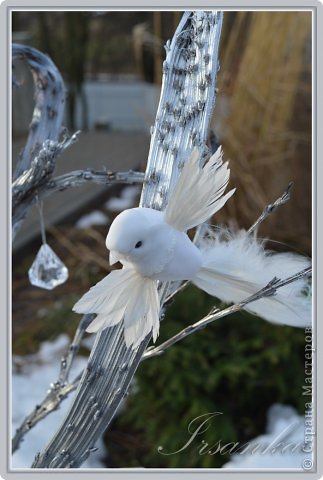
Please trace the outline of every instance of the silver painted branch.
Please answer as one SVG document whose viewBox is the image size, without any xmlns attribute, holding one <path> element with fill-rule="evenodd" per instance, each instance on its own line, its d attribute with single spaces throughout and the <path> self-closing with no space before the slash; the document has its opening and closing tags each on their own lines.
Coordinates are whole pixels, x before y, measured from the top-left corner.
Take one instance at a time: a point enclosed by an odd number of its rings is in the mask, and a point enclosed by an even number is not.
<svg viewBox="0 0 323 480">
<path fill-rule="evenodd" d="M 63 80 L 58 70 L 49 57 L 35 49 L 24 45 L 12 44 L 12 58 L 13 62 L 19 59 L 26 61 L 33 75 L 35 91 L 35 103 L 33 115 L 29 130 L 29 135 L 25 146 L 19 157 L 14 175 L 12 209 L 13 209 L 12 232 L 13 241 L 24 220 L 32 203 L 37 195 L 37 189 L 45 184 L 54 172 L 56 160 L 56 156 L 76 140 L 76 136 L 59 143 L 59 139 L 62 133 L 62 123 L 64 111 L 66 92 Z M 13 83 L 18 84 L 16 78 Z"/>
<path fill-rule="evenodd" d="M 70 187 L 79 187 L 89 182 L 92 182 L 103 185 L 124 184 L 132 184 L 136 183 L 141 184 L 144 182 L 145 174 L 141 172 L 131 170 L 124 172 L 98 171 L 90 169 L 80 170 L 72 171 L 60 176 L 52 178 L 51 181 L 38 190 L 38 194 L 41 199 L 54 193 L 62 191 Z"/>
<path fill-rule="evenodd" d="M 20 220 L 24 218 L 27 211 L 30 207 L 36 203 L 36 194 L 40 200 L 54 193 L 60 192 L 70 187 L 80 187 L 87 183 L 91 182 L 103 185 L 126 184 L 143 183 L 145 175 L 141 172 L 132 171 L 122 172 L 100 171 L 89 169 L 72 171 L 60 176 L 52 178 L 51 176 L 55 165 L 55 157 L 58 155 L 56 150 L 53 156 L 48 148 L 48 144 L 45 143 L 45 147 L 41 150 L 39 155 L 33 160 L 31 168 L 23 173 L 13 184 L 12 194 L 13 216 L 13 231 L 15 234 Z M 77 138 L 73 136 L 70 140 Z"/>
<path fill-rule="evenodd" d="M 291 182 L 281 196 L 276 199 L 272 204 L 268 204 L 264 209 L 260 216 L 259 217 L 249 229 L 248 232 L 250 234 L 257 234 L 257 231 L 260 224 L 279 207 L 283 205 L 289 201 L 290 197 L 290 191 L 293 184 L 292 182 Z"/>
<path fill-rule="evenodd" d="M 165 350 L 194 333 L 206 327 L 211 323 L 224 317 L 237 312 L 243 309 L 248 304 L 258 300 L 264 297 L 268 297 L 274 295 L 278 289 L 303 277 L 311 275 L 312 270 L 311 266 L 283 280 L 275 278 L 270 281 L 266 286 L 254 294 L 239 303 L 230 306 L 221 310 L 214 308 L 203 318 L 197 322 L 187 327 L 172 337 L 156 347 L 151 347 L 147 349 L 142 358 L 142 360 L 148 359 L 163 354 Z"/>
<path fill-rule="evenodd" d="M 50 140 L 46 140 L 43 144 L 39 152 L 31 162 L 30 167 L 21 174 L 12 184 L 12 236 L 14 241 L 15 236 L 26 216 L 30 207 L 36 202 L 38 192 L 46 187 L 49 183 L 55 168 L 57 158 L 64 150 L 77 141 L 78 131 L 71 137 L 61 142 Z"/>
<path fill-rule="evenodd" d="M 21 175 L 24 171 L 29 169 L 33 158 L 38 154 L 46 140 L 58 141 L 60 135 L 65 105 L 66 91 L 64 83 L 61 75 L 56 67 L 49 57 L 35 49 L 24 45 L 12 44 L 12 57 L 13 61 L 20 59 L 26 61 L 30 68 L 33 76 L 35 87 L 35 105 L 28 138 L 25 147 L 20 156 L 14 176 L 15 179 Z M 18 81 L 15 81 L 16 86 Z"/>
<path fill-rule="evenodd" d="M 215 101 L 215 84 L 218 67 L 218 47 L 222 23 L 222 12 L 185 12 L 171 43 L 167 42 L 161 97 L 153 130 L 146 172 L 146 178 L 140 202 L 141 206 L 163 209 L 167 202 L 169 192 L 176 181 L 184 161 L 195 146 L 204 152 L 208 128 Z M 109 425 L 127 390 L 151 337 L 150 333 L 136 349 L 126 348 L 123 335 L 122 323 L 98 333 L 86 369 L 82 377 L 72 405 L 61 425 L 43 452 L 37 455 L 33 463 L 32 468 L 64 468 L 79 467 L 91 452 L 98 438 Z M 168 284 L 160 285 L 161 303 L 167 296 Z"/>
<path fill-rule="evenodd" d="M 50 385 L 50 390 L 44 399 L 25 419 L 21 425 L 17 430 L 12 442 L 12 451 L 13 453 L 18 447 L 25 434 L 41 420 L 50 413 L 58 408 L 60 404 L 70 393 L 76 389 L 83 373 L 81 371 L 72 382 L 68 382 L 68 376 L 72 363 L 79 348 L 82 339 L 88 324 L 92 321 L 93 316 L 86 314 L 82 319 L 73 341 L 69 348 L 67 355 L 61 359 L 61 371 L 58 380 L 54 383 Z M 232 305 L 226 308 L 219 310 L 214 307 L 206 316 L 197 322 L 187 327 L 166 341 L 156 347 L 148 347 L 141 358 L 141 361 L 162 355 L 166 350 L 175 344 L 183 340 L 188 336 L 199 331 L 215 321 L 242 310 L 248 304 L 267 296 L 274 295 L 278 289 L 305 276 L 309 276 L 312 271 L 311 267 L 304 270 L 284 280 L 274 279 L 270 282 L 264 288 L 237 304 Z M 189 282 L 184 282 L 171 294 L 165 300 L 165 304 L 186 287 Z"/>
</svg>

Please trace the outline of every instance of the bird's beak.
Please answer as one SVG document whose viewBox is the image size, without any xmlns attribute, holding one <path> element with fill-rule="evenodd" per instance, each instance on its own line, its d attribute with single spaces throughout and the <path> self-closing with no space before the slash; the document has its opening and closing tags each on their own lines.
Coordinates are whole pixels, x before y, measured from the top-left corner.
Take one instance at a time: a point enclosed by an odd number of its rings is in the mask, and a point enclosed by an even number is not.
<svg viewBox="0 0 323 480">
<path fill-rule="evenodd" d="M 110 251 L 109 258 L 109 262 L 110 266 L 111 266 L 120 261 L 121 261 L 122 256 L 119 252 L 115 251 Z"/>
</svg>

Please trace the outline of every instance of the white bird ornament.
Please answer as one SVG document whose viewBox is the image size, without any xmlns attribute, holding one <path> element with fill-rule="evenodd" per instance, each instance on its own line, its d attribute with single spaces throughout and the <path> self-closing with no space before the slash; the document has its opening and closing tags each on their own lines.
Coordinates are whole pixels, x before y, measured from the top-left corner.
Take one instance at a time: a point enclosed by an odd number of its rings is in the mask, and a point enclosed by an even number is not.
<svg viewBox="0 0 323 480">
<path fill-rule="evenodd" d="M 238 302 L 261 289 L 274 277 L 288 277 L 309 266 L 309 259 L 300 255 L 265 251 L 261 242 L 243 231 L 225 237 L 215 235 L 202 243 L 198 248 L 189 238 L 186 231 L 204 222 L 217 212 L 234 193 L 235 188 L 225 194 L 230 174 L 228 162 L 223 163 L 221 146 L 201 169 L 199 152 L 195 149 L 185 164 L 178 180 L 170 195 L 165 211 L 141 207 L 126 210 L 119 214 L 112 223 L 106 239 L 106 245 L 110 252 L 109 260 L 111 265 L 119 261 L 124 265 L 122 269 L 114 270 L 94 286 L 74 305 L 73 310 L 78 313 L 97 313 L 96 317 L 87 328 L 87 332 L 95 332 L 123 322 L 126 346 L 135 348 L 152 331 L 154 343 L 158 335 L 159 327 L 160 301 L 157 289 L 157 281 L 173 281 L 188 280 L 210 294 L 226 302 Z M 311 324 L 311 303 L 303 293 L 308 281 L 303 278 L 277 290 L 276 296 L 259 299 L 244 308 L 272 322 L 302 327 Z"/>
</svg>

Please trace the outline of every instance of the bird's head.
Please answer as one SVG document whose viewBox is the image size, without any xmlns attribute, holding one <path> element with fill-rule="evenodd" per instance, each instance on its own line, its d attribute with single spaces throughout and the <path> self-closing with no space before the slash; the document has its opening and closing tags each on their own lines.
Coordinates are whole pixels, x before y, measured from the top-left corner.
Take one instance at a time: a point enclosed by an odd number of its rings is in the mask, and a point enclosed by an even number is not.
<svg viewBox="0 0 323 480">
<path fill-rule="evenodd" d="M 151 254 L 152 249 L 154 246 L 151 234 L 152 230 L 157 225 L 162 223 L 162 212 L 146 208 L 132 208 L 124 211 L 116 217 L 111 226 L 106 239 L 106 247 L 110 250 L 109 263 L 112 265 L 119 261 L 124 264 L 131 263 L 138 263 L 144 258 Z"/>
</svg>

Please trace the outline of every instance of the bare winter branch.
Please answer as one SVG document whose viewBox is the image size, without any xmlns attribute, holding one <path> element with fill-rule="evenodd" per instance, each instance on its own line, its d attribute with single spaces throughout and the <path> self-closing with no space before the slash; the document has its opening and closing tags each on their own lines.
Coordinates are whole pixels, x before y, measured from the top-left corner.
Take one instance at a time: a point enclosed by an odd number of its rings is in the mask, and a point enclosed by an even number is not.
<svg viewBox="0 0 323 480">
<path fill-rule="evenodd" d="M 42 198 L 57 192 L 62 191 L 70 187 L 79 187 L 89 182 L 105 185 L 120 184 L 132 184 L 136 183 L 141 184 L 144 182 L 145 173 L 130 170 L 125 172 L 98 171 L 90 169 L 80 170 L 72 171 L 60 176 L 52 178 L 46 185 L 39 190 L 39 197 Z"/>
</svg>

